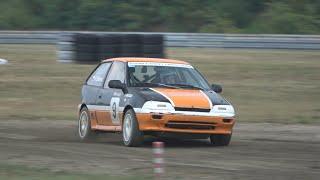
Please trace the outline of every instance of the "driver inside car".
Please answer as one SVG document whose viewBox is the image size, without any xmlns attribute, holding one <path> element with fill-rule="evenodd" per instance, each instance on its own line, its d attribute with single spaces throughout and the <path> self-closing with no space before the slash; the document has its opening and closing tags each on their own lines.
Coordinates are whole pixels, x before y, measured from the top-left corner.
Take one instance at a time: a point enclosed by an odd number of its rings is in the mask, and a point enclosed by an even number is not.
<svg viewBox="0 0 320 180">
<path fill-rule="evenodd" d="M 162 84 L 176 84 L 178 83 L 178 79 L 176 73 L 172 72 L 167 72 L 164 74 L 160 74 L 160 79 Z"/>
</svg>

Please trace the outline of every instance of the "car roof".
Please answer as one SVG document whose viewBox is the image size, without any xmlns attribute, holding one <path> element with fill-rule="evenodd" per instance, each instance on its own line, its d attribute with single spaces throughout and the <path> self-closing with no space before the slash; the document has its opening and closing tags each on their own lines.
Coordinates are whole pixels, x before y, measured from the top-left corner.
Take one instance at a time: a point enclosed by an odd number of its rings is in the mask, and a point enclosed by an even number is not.
<svg viewBox="0 0 320 180">
<path fill-rule="evenodd" d="M 152 62 L 163 63 L 167 63 L 184 64 L 190 64 L 186 62 L 185 61 L 169 59 L 159 58 L 151 58 L 135 57 L 122 57 L 120 58 L 114 58 L 103 60 L 102 62 L 116 61 L 127 62 Z"/>
</svg>

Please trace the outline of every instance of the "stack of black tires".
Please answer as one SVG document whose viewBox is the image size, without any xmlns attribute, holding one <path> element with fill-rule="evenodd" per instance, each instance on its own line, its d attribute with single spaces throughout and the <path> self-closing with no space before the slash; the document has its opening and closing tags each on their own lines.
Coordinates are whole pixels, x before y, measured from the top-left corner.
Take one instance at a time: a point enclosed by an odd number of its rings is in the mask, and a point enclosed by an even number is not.
<svg viewBox="0 0 320 180">
<path fill-rule="evenodd" d="M 121 48 L 121 57 L 141 57 L 143 56 L 143 52 L 142 35 L 136 34 L 123 34 L 121 38 L 122 43 Z"/>
<path fill-rule="evenodd" d="M 164 46 L 163 41 L 164 43 L 163 36 L 164 35 L 143 35 L 142 37 L 143 43 L 142 41 L 143 47 L 143 56 L 146 57 L 157 58 L 161 58 L 165 57 L 164 52 Z"/>
<path fill-rule="evenodd" d="M 98 42 L 97 41 L 98 56 L 97 60 L 107 59 L 110 58 L 117 57 L 121 55 L 121 36 L 119 35 L 111 35 L 107 34 L 105 35 L 99 35 Z"/>
<path fill-rule="evenodd" d="M 97 43 L 98 39 L 96 35 L 94 34 L 75 34 L 74 40 L 75 54 L 75 60 L 80 63 L 86 63 L 98 58 L 97 53 Z"/>
<path fill-rule="evenodd" d="M 59 61 L 64 62 L 89 63 L 95 63 L 99 62 L 104 59 L 112 58 L 117 57 L 143 57 L 160 58 L 164 58 L 165 56 L 164 52 L 163 35 L 151 34 L 104 34 L 82 33 L 75 33 L 77 34 L 62 35 L 60 39 L 59 46 Z"/>
</svg>

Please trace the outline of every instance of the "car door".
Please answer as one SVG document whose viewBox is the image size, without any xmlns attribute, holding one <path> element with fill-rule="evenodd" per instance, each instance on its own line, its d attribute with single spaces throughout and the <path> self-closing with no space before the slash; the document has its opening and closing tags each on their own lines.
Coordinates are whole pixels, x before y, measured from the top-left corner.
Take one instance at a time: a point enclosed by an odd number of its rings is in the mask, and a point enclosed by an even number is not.
<svg viewBox="0 0 320 180">
<path fill-rule="evenodd" d="M 96 67 L 96 68 L 90 75 L 84 84 L 82 88 L 82 103 L 85 103 L 89 109 L 91 117 L 91 118 L 95 119 L 96 115 L 96 110 L 99 109 L 96 105 L 96 103 L 97 95 L 99 91 L 103 86 L 103 84 L 105 80 L 106 75 L 110 68 L 111 64 L 110 62 L 106 62 L 108 63 L 103 63 Z"/>
<path fill-rule="evenodd" d="M 121 118 L 119 114 L 121 107 L 119 107 L 120 102 L 123 101 L 124 92 L 121 89 L 109 88 L 108 84 L 110 80 L 119 80 L 123 83 L 125 83 L 126 72 L 126 68 L 125 63 L 117 61 L 116 61 L 114 62 L 113 62 L 112 66 L 104 84 L 103 88 L 99 89 L 97 100 L 97 105 L 105 107 L 106 111 L 100 112 L 97 115 L 97 119 L 99 124 L 104 125 L 112 125 L 110 126 L 120 125 Z"/>
</svg>

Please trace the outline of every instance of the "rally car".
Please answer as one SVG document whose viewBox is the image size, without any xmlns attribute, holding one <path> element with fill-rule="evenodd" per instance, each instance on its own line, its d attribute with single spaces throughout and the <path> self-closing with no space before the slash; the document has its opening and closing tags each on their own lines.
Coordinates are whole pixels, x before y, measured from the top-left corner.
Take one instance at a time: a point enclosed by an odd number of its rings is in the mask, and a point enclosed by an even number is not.
<svg viewBox="0 0 320 180">
<path fill-rule="evenodd" d="M 222 90 L 220 85 L 209 85 L 205 78 L 192 66 L 187 62 L 176 60 L 152 58 L 111 58 L 103 61 L 94 69 L 85 82 L 82 88 L 82 101 L 79 107 L 78 134 L 81 140 L 86 141 L 95 137 L 97 133 L 102 131 L 115 132 L 121 132 L 124 145 L 129 146 L 139 146 L 143 141 L 144 135 L 151 135 L 156 136 L 168 134 L 179 135 L 190 135 L 196 138 L 204 138 L 209 139 L 212 144 L 224 146 L 228 145 L 231 139 L 233 127 L 235 123 L 235 112 L 233 106 L 219 94 Z"/>
</svg>

